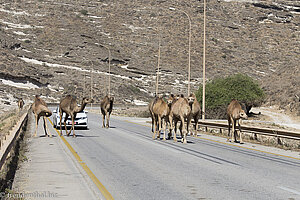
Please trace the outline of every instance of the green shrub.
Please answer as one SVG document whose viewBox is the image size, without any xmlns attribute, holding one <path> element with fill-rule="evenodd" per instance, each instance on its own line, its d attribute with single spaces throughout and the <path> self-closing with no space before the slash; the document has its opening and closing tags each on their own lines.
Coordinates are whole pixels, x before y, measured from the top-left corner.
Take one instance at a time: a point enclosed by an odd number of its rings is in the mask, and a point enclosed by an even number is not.
<svg viewBox="0 0 300 200">
<path fill-rule="evenodd" d="M 261 104 L 265 96 L 263 90 L 259 86 L 257 82 L 250 77 L 246 75 L 240 74 L 237 74 L 223 78 L 218 78 L 211 81 L 206 84 L 206 97 L 205 101 L 206 115 L 209 118 L 226 118 L 226 108 L 233 98 L 234 99 L 238 100 L 242 105 L 248 115 L 252 106 L 257 106 Z M 196 94 L 198 100 L 202 105 L 202 86 L 200 86 Z"/>
<path fill-rule="evenodd" d="M 86 10 L 82 10 L 79 12 L 83 15 L 88 15 L 88 11 Z"/>
</svg>

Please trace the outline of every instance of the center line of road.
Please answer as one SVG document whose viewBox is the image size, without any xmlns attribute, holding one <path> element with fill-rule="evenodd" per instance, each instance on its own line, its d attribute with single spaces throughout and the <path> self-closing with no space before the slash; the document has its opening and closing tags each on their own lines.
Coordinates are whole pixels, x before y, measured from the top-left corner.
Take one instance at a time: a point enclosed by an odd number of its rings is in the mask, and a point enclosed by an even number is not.
<svg viewBox="0 0 300 200">
<path fill-rule="evenodd" d="M 112 200 L 114 199 L 112 196 L 104 186 L 94 174 L 89 168 L 86 164 L 87 163 L 83 162 L 79 155 L 77 153 L 70 144 L 71 143 L 68 143 L 64 136 L 60 134 L 60 132 L 55 128 L 56 131 L 59 136 L 68 148 L 72 154 L 76 159 L 77 161 L 85 171 L 87 174 L 91 179 L 97 187 L 102 194 L 106 200 Z M 49 122 L 53 125 L 52 121 L 48 118 Z"/>
<path fill-rule="evenodd" d="M 276 186 L 281 189 L 295 194 L 300 195 L 300 192 L 296 191 L 296 190 L 285 187 L 281 186 Z"/>
</svg>

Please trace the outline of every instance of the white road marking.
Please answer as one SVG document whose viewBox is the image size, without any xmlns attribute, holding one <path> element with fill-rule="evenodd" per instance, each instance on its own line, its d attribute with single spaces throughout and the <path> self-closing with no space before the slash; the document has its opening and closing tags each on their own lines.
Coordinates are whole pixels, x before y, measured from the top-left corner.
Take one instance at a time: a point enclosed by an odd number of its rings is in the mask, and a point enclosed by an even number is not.
<svg viewBox="0 0 300 200">
<path fill-rule="evenodd" d="M 276 186 L 281 189 L 295 194 L 300 195 L 300 192 L 296 191 L 296 190 L 285 187 L 281 186 Z"/>
</svg>

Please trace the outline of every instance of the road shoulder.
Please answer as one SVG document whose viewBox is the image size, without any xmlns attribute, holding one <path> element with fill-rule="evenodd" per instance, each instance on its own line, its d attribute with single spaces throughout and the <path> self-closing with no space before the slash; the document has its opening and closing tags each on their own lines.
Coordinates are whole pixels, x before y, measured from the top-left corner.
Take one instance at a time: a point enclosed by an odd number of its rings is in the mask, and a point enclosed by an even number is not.
<svg viewBox="0 0 300 200">
<path fill-rule="evenodd" d="M 48 121 L 48 124 L 50 131 L 54 137 L 50 138 L 48 137 L 44 137 L 43 124 L 41 119 L 38 129 L 38 137 L 30 137 L 27 142 L 28 146 L 27 145 L 28 152 L 24 153 L 28 160 L 22 163 L 16 173 L 13 187 L 13 191 L 16 193 L 32 195 L 29 199 L 40 199 L 41 195 L 43 195 L 47 198 L 72 199 L 100 199 L 97 194 L 85 173 L 80 169 L 70 154 L 53 128 L 50 128 L 51 125 Z M 34 130 L 28 131 L 33 134 Z M 30 127 L 35 127 L 32 123 Z"/>
</svg>

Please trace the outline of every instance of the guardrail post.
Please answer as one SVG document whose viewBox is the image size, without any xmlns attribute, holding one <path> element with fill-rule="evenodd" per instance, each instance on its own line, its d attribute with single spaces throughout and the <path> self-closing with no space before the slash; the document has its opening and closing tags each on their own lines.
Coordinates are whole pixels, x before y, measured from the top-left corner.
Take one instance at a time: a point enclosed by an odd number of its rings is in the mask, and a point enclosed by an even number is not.
<svg viewBox="0 0 300 200">
<path fill-rule="evenodd" d="M 220 128 L 220 134 L 223 134 L 223 130 L 224 129 Z"/>
</svg>

